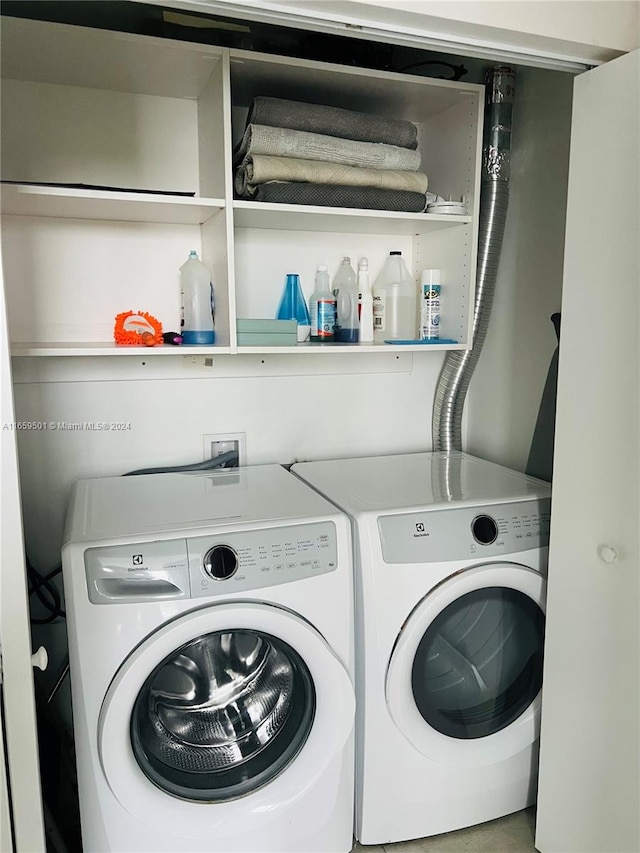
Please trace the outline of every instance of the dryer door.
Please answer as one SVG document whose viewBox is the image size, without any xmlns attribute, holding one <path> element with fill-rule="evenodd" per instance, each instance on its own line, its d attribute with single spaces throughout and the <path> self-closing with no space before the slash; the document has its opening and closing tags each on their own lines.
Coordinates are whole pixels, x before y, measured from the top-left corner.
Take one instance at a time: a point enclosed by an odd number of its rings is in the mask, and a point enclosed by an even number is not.
<svg viewBox="0 0 640 853">
<path fill-rule="evenodd" d="M 123 664 L 109 688 L 101 710 L 98 735 L 102 768 L 113 792 L 123 806 L 138 819 L 171 833 L 179 819 L 181 836 L 200 838 L 215 830 L 220 836 L 237 832 L 239 819 L 247 832 L 256 829 L 294 805 L 346 743 L 352 730 L 355 704 L 350 676 L 320 634 L 301 618 L 276 606 L 253 603 L 228 603 L 196 610 L 167 624 L 141 644 Z"/>
<path fill-rule="evenodd" d="M 387 672 L 386 697 L 391 716 L 403 735 L 424 755 L 438 761 L 470 766 L 505 759 L 531 745 L 538 736 L 544 633 L 545 582 L 540 574 L 524 566 L 502 563 L 469 568 L 444 580 L 421 601 L 410 615 L 396 641 Z"/>
</svg>

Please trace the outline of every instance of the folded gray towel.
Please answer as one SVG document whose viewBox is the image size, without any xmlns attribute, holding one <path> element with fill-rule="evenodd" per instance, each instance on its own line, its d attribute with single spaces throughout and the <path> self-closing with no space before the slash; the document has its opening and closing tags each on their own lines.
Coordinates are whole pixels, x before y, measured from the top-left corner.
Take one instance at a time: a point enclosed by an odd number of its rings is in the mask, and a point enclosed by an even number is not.
<svg viewBox="0 0 640 853">
<path fill-rule="evenodd" d="M 261 96 L 255 98 L 250 109 L 247 123 L 292 129 L 360 141 L 385 144 L 412 149 L 417 149 L 417 127 L 407 120 L 389 118 L 323 105 L 309 104 L 296 101 Z"/>
<path fill-rule="evenodd" d="M 337 138 L 331 136 L 273 127 L 249 124 L 246 129 L 236 156 L 236 162 L 241 162 L 246 156 L 260 154 L 330 162 L 376 169 L 387 169 L 417 171 L 420 167 L 420 155 L 418 151 L 377 143 L 371 143 Z"/>
<path fill-rule="evenodd" d="M 400 190 L 394 190 L 366 187 L 353 187 L 307 183 L 273 182 L 259 185 L 256 189 L 254 201 L 267 202 L 353 208 L 357 209 L 420 212 L 424 211 L 426 203 L 425 194 Z"/>
<path fill-rule="evenodd" d="M 352 186 L 364 186 L 403 190 L 426 193 L 428 185 L 427 175 L 422 172 L 393 170 L 373 169 L 312 160 L 264 155 L 255 155 L 246 157 L 235 172 L 235 189 L 238 195 L 249 196 L 254 193 L 257 185 L 273 181 L 304 182 Z"/>
</svg>

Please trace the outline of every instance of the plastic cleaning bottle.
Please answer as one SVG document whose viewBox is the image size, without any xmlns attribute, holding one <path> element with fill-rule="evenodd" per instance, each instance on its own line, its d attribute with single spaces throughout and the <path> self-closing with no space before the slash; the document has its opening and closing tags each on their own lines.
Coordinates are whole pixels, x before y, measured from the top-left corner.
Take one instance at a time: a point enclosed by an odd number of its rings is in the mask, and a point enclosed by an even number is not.
<svg viewBox="0 0 640 853">
<path fill-rule="evenodd" d="M 336 310 L 336 300 L 330 288 L 330 283 L 327 265 L 318 265 L 315 280 L 315 288 L 310 299 L 310 312 L 311 324 L 310 341 L 315 342 L 334 342 L 335 338 Z"/>
<path fill-rule="evenodd" d="M 421 284 L 420 289 L 421 297 L 419 337 L 424 340 L 439 340 L 440 312 L 441 276 L 441 269 L 424 269 L 421 273 Z"/>
<path fill-rule="evenodd" d="M 352 267 L 350 257 L 344 257 L 332 285 L 334 295 L 336 299 L 336 309 L 337 313 L 335 337 L 336 342 L 343 343 L 357 343 L 359 339 L 359 312 L 358 307 L 359 297 L 355 272 Z"/>
<path fill-rule="evenodd" d="M 297 342 L 306 342 L 310 334 L 310 314 L 302 290 L 299 273 L 286 274 L 285 284 L 275 319 L 284 320 L 295 319 L 297 323 Z"/>
<path fill-rule="evenodd" d="M 181 306 L 182 310 L 181 327 L 181 334 L 184 345 L 209 345 L 215 343 L 214 306 L 214 291 L 210 273 L 208 269 L 199 259 L 196 251 L 192 250 L 186 262 L 180 267 L 181 279 Z"/>
<path fill-rule="evenodd" d="M 368 259 L 364 257 L 358 261 L 358 268 L 357 281 L 359 296 L 360 326 L 360 332 L 359 339 L 361 343 L 368 343 L 373 342 L 374 338 L 373 321 L 373 300 L 369 280 Z"/>
<path fill-rule="evenodd" d="M 401 340 L 415 339 L 417 328 L 417 311 L 418 295 L 414 280 L 407 268 L 400 251 L 391 251 L 381 271 L 374 282 L 372 289 L 374 308 L 374 339 L 381 342 L 388 339 Z"/>
</svg>

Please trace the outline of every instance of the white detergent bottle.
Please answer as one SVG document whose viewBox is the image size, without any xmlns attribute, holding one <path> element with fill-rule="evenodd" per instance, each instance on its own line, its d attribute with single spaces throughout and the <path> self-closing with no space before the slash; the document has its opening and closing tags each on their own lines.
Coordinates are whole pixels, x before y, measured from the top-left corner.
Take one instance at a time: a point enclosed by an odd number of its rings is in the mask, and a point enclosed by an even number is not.
<svg viewBox="0 0 640 853">
<path fill-rule="evenodd" d="M 373 300 L 369 280 L 368 259 L 365 256 L 358 261 L 358 269 L 357 280 L 359 295 L 360 327 L 359 334 L 359 339 L 361 343 L 370 343 L 374 341 L 373 320 Z"/>
<path fill-rule="evenodd" d="M 349 257 L 344 257 L 338 271 L 335 276 L 332 285 L 333 293 L 336 299 L 336 307 L 337 315 L 335 341 L 341 343 L 357 343 L 359 339 L 359 313 L 358 309 L 359 297 L 356 276 Z"/>
<path fill-rule="evenodd" d="M 214 290 L 211 275 L 208 269 L 199 259 L 196 251 L 192 250 L 186 262 L 180 267 L 181 279 L 181 333 L 184 345 L 209 345 L 215 343 L 214 308 Z"/>
<path fill-rule="evenodd" d="M 411 340 L 416 338 L 418 293 L 414 280 L 407 268 L 400 251 L 391 251 L 372 287 L 374 323 L 374 341 L 381 342 L 388 340 Z"/>
</svg>

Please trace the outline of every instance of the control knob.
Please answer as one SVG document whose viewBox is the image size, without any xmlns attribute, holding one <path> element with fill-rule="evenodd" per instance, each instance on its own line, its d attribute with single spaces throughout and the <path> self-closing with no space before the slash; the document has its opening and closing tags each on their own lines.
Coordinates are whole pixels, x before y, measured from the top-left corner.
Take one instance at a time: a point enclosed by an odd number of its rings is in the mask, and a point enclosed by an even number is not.
<svg viewBox="0 0 640 853">
<path fill-rule="evenodd" d="M 471 526 L 473 538 L 480 544 L 485 545 L 493 544 L 498 536 L 498 528 L 494 519 L 488 515 L 478 515 L 473 521 Z"/>
<path fill-rule="evenodd" d="M 224 545 L 215 545 L 206 552 L 203 561 L 204 570 L 209 576 L 215 580 L 227 580 L 235 574 L 238 568 L 239 563 L 237 554 L 230 546 Z"/>
</svg>

